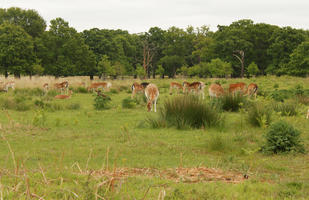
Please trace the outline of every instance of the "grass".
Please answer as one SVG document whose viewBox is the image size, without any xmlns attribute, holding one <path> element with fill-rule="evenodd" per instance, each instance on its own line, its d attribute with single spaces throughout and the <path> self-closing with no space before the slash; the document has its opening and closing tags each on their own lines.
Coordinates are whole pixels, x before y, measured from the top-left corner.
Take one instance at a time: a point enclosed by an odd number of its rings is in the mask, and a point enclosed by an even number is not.
<svg viewBox="0 0 309 200">
<path fill-rule="evenodd" d="M 63 100 L 52 99 L 54 94 L 41 97 L 29 92 L 14 94 L 14 92 L 0 93 L 1 102 L 6 99 L 15 100 L 31 104 L 30 110 L 20 111 L 13 109 L 0 109 L 0 169 L 1 173 L 0 192 L 4 199 L 27 199 L 41 197 L 45 199 L 99 199 L 103 197 L 107 199 L 157 199 L 164 194 L 166 199 L 300 199 L 306 199 L 309 195 L 309 170 L 305 166 L 308 161 L 308 154 L 265 155 L 256 151 L 264 141 L 263 133 L 268 129 L 252 126 L 241 118 L 240 112 L 224 112 L 225 119 L 225 126 L 221 128 L 193 129 L 180 130 L 174 127 L 153 129 L 140 125 L 148 115 L 156 117 L 156 113 L 147 113 L 145 104 L 137 104 L 134 109 L 122 109 L 122 99 L 130 97 L 126 90 L 135 80 L 116 80 L 111 83 L 116 88 L 123 86 L 124 90 L 109 94 L 112 100 L 110 109 L 99 111 L 95 110 L 93 104 L 93 93 L 74 93 L 71 99 Z M 200 166 L 249 175 L 248 179 L 243 181 L 239 184 L 233 184 L 222 181 L 203 181 L 189 184 L 187 178 L 174 172 L 179 168 L 190 168 L 194 169 Z M 305 90 L 309 89 L 309 79 L 290 77 L 261 77 L 254 80 L 262 90 L 272 92 L 274 83 L 278 83 L 280 89 L 290 90 L 298 84 L 302 84 Z M 148 172 L 126 178 L 116 176 L 115 169 L 142 168 L 157 169 L 163 172 L 171 169 L 170 175 L 179 181 L 162 177 L 158 173 L 151 176 Z M 301 137 L 307 152 L 309 148 L 309 123 L 304 116 L 280 116 L 302 132 Z M 169 98 L 168 90 L 159 88 L 160 92 L 158 104 L 158 111 L 162 108 L 164 101 Z M 26 87 L 35 88 L 40 82 L 33 77 L 33 81 L 21 79 Z M 248 79 L 226 79 L 222 87 L 227 88 L 229 83 L 242 81 L 247 83 L 254 82 Z M 172 80 L 156 79 L 148 81 L 165 86 Z M 42 109 L 40 101 L 53 107 L 52 113 L 46 108 Z M 265 98 L 258 96 L 257 102 L 270 102 L 266 94 Z M 66 109 L 70 105 L 81 105 L 76 109 Z M 103 170 L 109 170 L 109 175 L 99 174 Z M 214 79 L 201 80 L 207 82 L 214 82 Z M 17 99 L 21 96 L 25 95 L 25 100 Z M 22 86 L 21 82 L 17 82 L 17 87 Z M 82 80 L 73 80 L 76 84 Z M 192 82 L 199 79 L 188 79 Z"/>
</svg>

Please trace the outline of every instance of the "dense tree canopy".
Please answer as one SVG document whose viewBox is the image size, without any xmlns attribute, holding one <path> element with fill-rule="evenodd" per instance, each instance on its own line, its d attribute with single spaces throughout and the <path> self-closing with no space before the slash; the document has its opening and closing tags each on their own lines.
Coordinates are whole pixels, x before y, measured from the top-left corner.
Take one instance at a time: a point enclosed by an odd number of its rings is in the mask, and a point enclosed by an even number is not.
<svg viewBox="0 0 309 200">
<path fill-rule="evenodd" d="M 178 74 L 189 76 L 210 77 L 241 76 L 242 72 L 246 75 L 263 75 L 267 74 L 305 76 L 309 76 L 309 31 L 261 23 L 255 24 L 250 18 L 236 21 L 227 26 L 218 25 L 218 30 L 212 33 L 207 26 L 195 27 L 189 26 L 185 29 L 174 27 L 164 30 L 158 27 L 152 27 L 146 33 L 132 34 L 125 30 L 114 30 L 93 28 L 79 33 L 62 18 L 57 18 L 50 21 L 50 27 L 46 31 L 46 21 L 34 10 L 26 10 L 13 7 L 6 9 L 0 9 L 0 73 L 7 75 L 12 74 L 18 77 L 22 74 L 27 75 L 39 74 L 56 76 L 87 75 L 91 77 L 97 75 L 104 78 L 108 76 L 113 77 L 128 75 L 138 76 L 143 78 L 157 75 L 173 77 Z"/>
</svg>

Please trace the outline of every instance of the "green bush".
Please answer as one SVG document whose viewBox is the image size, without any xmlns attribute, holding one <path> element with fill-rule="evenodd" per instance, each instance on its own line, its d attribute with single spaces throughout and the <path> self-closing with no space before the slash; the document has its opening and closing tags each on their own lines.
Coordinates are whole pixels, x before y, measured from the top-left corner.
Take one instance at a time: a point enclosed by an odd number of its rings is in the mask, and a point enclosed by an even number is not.
<svg viewBox="0 0 309 200">
<path fill-rule="evenodd" d="M 82 87 L 76 87 L 78 88 L 74 88 L 73 91 L 75 93 L 88 93 L 88 90 L 86 88 Z"/>
<path fill-rule="evenodd" d="M 219 99 L 219 104 L 221 104 L 222 109 L 226 111 L 228 111 L 237 112 L 242 106 L 247 104 L 247 100 L 246 96 L 244 96 L 238 93 L 234 94 L 236 95 L 228 94 L 227 94 L 223 96 Z"/>
<path fill-rule="evenodd" d="M 136 103 L 135 99 L 132 99 L 129 97 L 122 100 L 122 108 L 130 108 L 128 109 L 135 108 L 136 107 Z"/>
<path fill-rule="evenodd" d="M 291 125 L 284 121 L 279 121 L 271 125 L 268 131 L 265 136 L 266 138 L 266 144 L 262 147 L 262 151 L 267 152 L 273 153 L 278 154 L 276 153 L 291 152 L 297 152 L 304 153 L 305 149 L 301 141 L 300 135 L 300 131 L 296 129 Z"/>
<path fill-rule="evenodd" d="M 289 90 L 284 89 L 282 90 L 275 90 L 270 93 L 269 96 L 273 99 L 279 102 L 284 102 L 284 100 L 290 98 L 293 94 L 293 92 Z"/>
<path fill-rule="evenodd" d="M 110 108 L 110 105 L 109 104 L 111 100 L 111 98 L 107 96 L 107 97 L 97 95 L 94 100 L 94 106 L 96 110 L 101 110 Z"/>
<path fill-rule="evenodd" d="M 255 103 L 257 104 L 253 104 L 248 110 L 247 120 L 251 125 L 259 127 L 263 127 L 267 126 L 271 123 L 272 109 L 268 106 L 266 104 L 266 106 L 261 103 Z"/>
<path fill-rule="evenodd" d="M 297 114 L 297 107 L 298 107 L 296 102 L 289 102 L 287 103 L 273 103 L 272 108 L 273 106 L 274 111 L 282 113 L 281 114 L 281 116 L 296 116 Z"/>
<path fill-rule="evenodd" d="M 180 129 L 189 127 L 194 128 L 210 127 L 222 125 L 223 121 L 222 115 L 218 110 L 206 103 L 198 97 L 190 95 L 176 96 L 164 102 L 163 107 L 160 111 L 158 119 L 148 118 L 147 122 L 153 126 L 154 122 L 157 124 L 161 125 L 174 126 Z"/>
</svg>

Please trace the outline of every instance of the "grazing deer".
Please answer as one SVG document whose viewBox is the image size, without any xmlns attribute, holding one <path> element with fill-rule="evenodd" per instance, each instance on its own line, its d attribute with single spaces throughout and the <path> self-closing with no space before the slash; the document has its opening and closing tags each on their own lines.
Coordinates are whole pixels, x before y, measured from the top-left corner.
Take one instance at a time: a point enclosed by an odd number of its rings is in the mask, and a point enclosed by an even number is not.
<svg viewBox="0 0 309 200">
<path fill-rule="evenodd" d="M 152 106 L 154 103 L 154 112 L 156 112 L 156 103 L 159 95 L 159 91 L 156 85 L 152 84 L 149 84 L 145 89 L 145 95 L 147 99 L 147 104 L 148 112 L 151 111 L 152 111 L 153 106 Z"/>
<path fill-rule="evenodd" d="M 309 110 L 308 108 L 306 119 L 309 119 Z"/>
<path fill-rule="evenodd" d="M 230 84 L 229 87 L 229 93 L 233 94 L 233 95 L 238 92 L 242 93 L 243 94 L 247 93 L 246 92 L 245 89 L 246 91 L 246 84 L 242 82 L 238 82 L 240 83 Z"/>
<path fill-rule="evenodd" d="M 9 88 L 12 88 L 10 89 L 15 90 L 15 82 L 13 81 L 8 81 L 10 82 L 6 82 L 4 85 L 3 90 L 6 92 L 8 92 Z"/>
<path fill-rule="evenodd" d="M 63 91 L 68 91 L 69 87 L 69 85 L 68 81 L 63 81 L 65 82 L 57 83 L 54 84 L 54 88 L 60 90 L 61 94 L 62 92 Z"/>
<path fill-rule="evenodd" d="M 134 82 L 131 87 L 132 90 L 131 99 L 134 99 L 132 98 L 136 95 L 135 94 L 144 92 L 145 88 L 150 84 L 146 82 L 144 82 L 140 84 L 136 82 Z"/>
<path fill-rule="evenodd" d="M 69 90 L 68 95 L 64 95 L 60 94 L 61 95 L 57 95 L 53 98 L 58 99 L 67 99 L 71 98 L 72 92 L 73 94 L 72 90 Z"/>
<path fill-rule="evenodd" d="M 256 99 L 258 87 L 256 84 L 252 83 L 250 83 L 247 88 L 246 95 L 250 96 L 250 98 L 253 94 L 255 96 L 255 100 Z"/>
<path fill-rule="evenodd" d="M 220 84 L 214 83 L 210 85 L 209 90 L 209 95 L 210 97 L 214 97 L 219 98 L 217 97 L 223 96 L 224 92 L 224 90 Z"/>
<path fill-rule="evenodd" d="M 171 96 L 174 88 L 175 89 L 178 91 L 179 94 L 179 91 L 183 90 L 183 86 L 180 84 L 176 82 L 171 82 L 170 85 L 170 91 L 169 92 Z"/>
<path fill-rule="evenodd" d="M 46 84 L 43 84 L 43 89 L 45 94 L 48 92 L 49 88 L 49 84 L 48 83 L 44 83 Z"/>
<path fill-rule="evenodd" d="M 101 88 L 103 90 L 109 90 L 111 88 L 112 84 L 109 82 L 101 82 L 97 83 L 93 83 L 87 88 L 89 92 L 91 90 L 93 91 L 94 90 L 96 91 L 100 89 Z"/>
<path fill-rule="evenodd" d="M 204 90 L 205 84 L 202 82 L 194 82 L 190 84 L 187 87 L 188 91 L 191 92 L 198 94 L 201 94 L 203 99 L 204 99 Z"/>
<path fill-rule="evenodd" d="M 183 84 L 183 93 L 190 92 L 188 91 L 190 83 L 186 81 L 184 81 Z"/>
</svg>

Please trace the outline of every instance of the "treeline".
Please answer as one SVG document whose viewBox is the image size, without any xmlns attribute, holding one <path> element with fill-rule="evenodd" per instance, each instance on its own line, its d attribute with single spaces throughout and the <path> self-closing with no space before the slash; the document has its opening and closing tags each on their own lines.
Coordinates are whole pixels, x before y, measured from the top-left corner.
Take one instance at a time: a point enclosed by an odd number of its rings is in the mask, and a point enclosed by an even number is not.
<svg viewBox="0 0 309 200">
<path fill-rule="evenodd" d="M 218 25 L 218 30 L 214 32 L 210 31 L 209 27 L 205 26 L 195 28 L 190 26 L 185 29 L 174 27 L 164 30 L 158 27 L 151 27 L 147 33 L 131 34 L 124 30 L 112 30 L 95 28 L 78 32 L 62 18 L 57 18 L 50 21 L 50 25 L 47 30 L 46 21 L 34 10 L 27 10 L 14 7 L 6 9 L 0 9 L 0 72 L 6 76 L 12 74 L 16 77 L 23 75 L 41 75 L 68 76 L 81 75 L 107 77 L 105 76 L 115 77 L 129 75 L 143 77 L 151 77 L 156 75 L 174 77 L 177 73 L 186 76 L 213 77 L 225 77 L 230 76 L 234 77 L 271 74 L 278 75 L 309 76 L 309 31 L 287 27 L 280 27 L 263 23 L 255 23 L 247 19 L 234 22 L 228 26 Z"/>
</svg>

